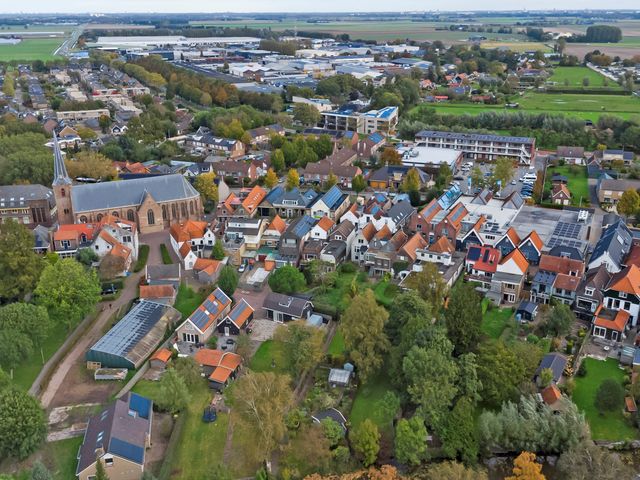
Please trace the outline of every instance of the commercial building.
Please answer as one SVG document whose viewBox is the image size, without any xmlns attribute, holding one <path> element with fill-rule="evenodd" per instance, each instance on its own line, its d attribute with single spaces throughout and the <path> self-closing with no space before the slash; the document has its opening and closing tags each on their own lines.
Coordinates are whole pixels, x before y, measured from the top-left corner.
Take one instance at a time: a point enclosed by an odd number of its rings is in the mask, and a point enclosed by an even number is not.
<svg viewBox="0 0 640 480">
<path fill-rule="evenodd" d="M 466 133 L 460 133 L 439 131 L 423 130 L 416 134 L 415 141 L 420 146 L 450 149 L 461 151 L 468 158 L 486 160 L 495 160 L 499 157 L 510 157 L 522 164 L 530 164 L 535 157 L 535 138 L 529 137 L 519 137 Z"/>
</svg>

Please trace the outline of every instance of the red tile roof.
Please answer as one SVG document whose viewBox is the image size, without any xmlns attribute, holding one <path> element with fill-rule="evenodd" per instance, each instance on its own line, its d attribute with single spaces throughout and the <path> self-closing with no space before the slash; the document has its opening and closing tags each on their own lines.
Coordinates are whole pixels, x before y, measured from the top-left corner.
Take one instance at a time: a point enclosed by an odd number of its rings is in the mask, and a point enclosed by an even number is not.
<svg viewBox="0 0 640 480">
<path fill-rule="evenodd" d="M 516 247 L 520 244 L 521 240 L 515 229 L 513 227 L 509 227 L 505 235 L 510 239 L 513 244 L 514 247 Z"/>
<path fill-rule="evenodd" d="M 266 196 L 267 192 L 260 186 L 256 185 L 248 194 L 242 203 L 243 208 L 249 213 L 253 213 L 258 206 Z"/>
<path fill-rule="evenodd" d="M 268 230 L 275 230 L 281 233 L 281 234 L 286 230 L 287 226 L 287 225 L 283 219 L 278 215 L 276 215 L 273 219 L 269 225 Z"/>
<path fill-rule="evenodd" d="M 616 311 L 605 309 L 601 305 L 596 312 L 595 316 L 594 325 L 616 331 L 623 332 L 630 319 L 630 314 L 623 310 L 618 310 Z"/>
<path fill-rule="evenodd" d="M 208 274 L 211 275 L 218 271 L 221 268 L 222 264 L 219 260 L 211 259 L 198 258 L 195 263 L 193 269 L 197 271 L 203 271 Z"/>
<path fill-rule="evenodd" d="M 169 350 L 165 348 L 162 348 L 158 350 L 150 357 L 150 360 L 159 360 L 165 363 L 167 363 L 171 357 L 173 353 Z"/>
<path fill-rule="evenodd" d="M 95 225 L 91 224 L 79 223 L 81 224 L 72 224 L 60 225 L 57 230 L 54 234 L 54 240 L 60 241 L 65 240 L 78 240 L 83 233 L 86 235 L 88 241 L 92 240 L 95 232 Z"/>
<path fill-rule="evenodd" d="M 545 404 L 550 405 L 554 404 L 557 401 L 563 396 L 560 391 L 556 385 L 551 385 L 541 390 L 541 395 Z"/>
<path fill-rule="evenodd" d="M 316 225 L 326 232 L 329 232 L 331 229 L 335 224 L 335 223 L 332 219 L 327 216 L 325 216 L 320 219 Z"/>
<path fill-rule="evenodd" d="M 482 246 L 484 247 L 480 247 L 480 255 L 473 265 L 473 269 L 481 271 L 491 273 L 495 273 L 500 262 L 501 254 L 500 250 L 490 247 Z"/>
<path fill-rule="evenodd" d="M 516 248 L 501 260 L 500 264 L 504 265 L 511 260 L 513 260 L 521 271 L 524 273 L 528 270 L 529 264 L 525 257 L 520 250 Z"/>
<path fill-rule="evenodd" d="M 171 285 L 140 285 L 140 298 L 148 299 L 159 298 L 166 298 L 173 297 L 175 293 L 175 288 Z"/>
<path fill-rule="evenodd" d="M 527 237 L 524 238 L 520 244 L 521 245 L 525 243 L 526 241 L 530 240 L 533 245 L 534 245 L 538 252 L 541 252 L 544 245 L 541 239 L 535 230 L 532 230 Z"/>
<path fill-rule="evenodd" d="M 362 230 L 362 234 L 367 241 L 371 241 L 371 239 L 375 236 L 377 232 L 375 227 L 373 223 L 369 223 L 365 225 L 365 226 Z"/>
<path fill-rule="evenodd" d="M 584 261 L 573 259 L 566 257 L 558 257 L 544 254 L 540 257 L 539 266 L 539 270 L 549 271 L 561 274 L 569 274 L 572 272 L 577 272 L 577 276 L 581 277 L 584 272 Z"/>
<path fill-rule="evenodd" d="M 425 248 L 428 244 L 420 234 L 416 233 L 402 246 L 401 251 L 413 261 L 415 261 L 416 257 L 416 250 L 420 248 Z"/>
<path fill-rule="evenodd" d="M 623 270 L 615 274 L 611 280 L 608 287 L 619 292 L 623 292 L 640 296 L 640 268 L 635 265 L 629 265 Z"/>
<path fill-rule="evenodd" d="M 447 253 L 452 254 L 455 249 L 447 237 L 442 236 L 433 244 L 429 247 L 429 251 L 436 253 Z"/>
</svg>

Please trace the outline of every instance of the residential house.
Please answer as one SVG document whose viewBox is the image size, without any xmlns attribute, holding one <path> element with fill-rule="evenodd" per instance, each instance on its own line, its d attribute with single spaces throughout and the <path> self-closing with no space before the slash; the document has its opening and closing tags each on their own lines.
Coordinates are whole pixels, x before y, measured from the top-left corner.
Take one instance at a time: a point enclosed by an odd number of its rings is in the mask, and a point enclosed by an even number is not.
<svg viewBox="0 0 640 480">
<path fill-rule="evenodd" d="M 592 328 L 592 332 L 594 339 L 614 343 L 623 341 L 630 326 L 631 320 L 631 315 L 627 310 L 607 308 L 601 305 L 595 313 L 593 319 Z"/>
<path fill-rule="evenodd" d="M 262 245 L 268 247 L 277 247 L 278 244 L 282 235 L 287 229 L 287 224 L 280 216 L 276 215 L 269 223 L 263 232 L 262 239 Z"/>
<path fill-rule="evenodd" d="M 634 156 L 633 152 L 617 149 L 606 149 L 602 151 L 598 151 L 594 152 L 594 155 L 599 158 L 602 163 L 606 163 L 610 164 L 614 162 L 619 162 L 627 166 L 634 162 Z"/>
<path fill-rule="evenodd" d="M 495 273 L 492 278 L 490 289 L 485 296 L 497 304 L 504 303 L 515 304 L 520 298 L 529 265 L 528 261 L 520 250 L 516 249 L 501 259 Z"/>
<path fill-rule="evenodd" d="M 238 140 L 217 137 L 213 135 L 210 129 L 206 127 L 200 127 L 195 133 L 186 135 L 185 146 L 189 148 L 195 153 L 220 155 L 233 158 L 244 155 L 245 151 L 245 147 L 243 143 Z"/>
<path fill-rule="evenodd" d="M 474 245 L 470 245 L 465 259 L 465 268 L 467 272 L 469 280 L 478 282 L 482 284 L 482 288 L 489 289 L 491 285 L 491 281 L 494 275 L 497 271 L 498 266 L 502 257 L 501 251 L 499 249 L 487 246 Z"/>
<path fill-rule="evenodd" d="M 97 230 L 96 224 L 67 224 L 65 225 L 59 225 L 52 235 L 53 239 L 53 251 L 57 253 L 61 258 L 74 257 L 77 253 L 79 249 L 86 248 L 90 248 Z"/>
<path fill-rule="evenodd" d="M 214 332 L 219 321 L 225 317 L 229 312 L 232 301 L 218 286 L 203 302 L 176 330 L 175 335 L 179 341 L 196 344 L 205 343 Z"/>
<path fill-rule="evenodd" d="M 596 268 L 588 271 L 580 283 L 576 292 L 576 301 L 573 309 L 578 318 L 591 321 L 595 313 L 602 304 L 604 297 L 604 291 L 611 279 L 612 274 L 608 272 L 605 265 L 601 265 Z"/>
<path fill-rule="evenodd" d="M 584 262 L 580 260 L 575 260 L 568 257 L 558 257 L 545 254 L 541 256 L 538 270 L 532 282 L 530 297 L 531 302 L 544 303 L 550 303 L 552 297 L 568 305 L 572 305 L 575 301 L 577 292 L 584 273 Z"/>
<path fill-rule="evenodd" d="M 420 247 L 416 249 L 416 262 L 413 267 L 413 270 L 421 271 L 420 263 L 434 263 L 449 266 L 453 263 L 453 256 L 455 249 L 447 237 L 441 237 L 438 241 L 426 247 Z"/>
<path fill-rule="evenodd" d="M 322 216 L 314 226 L 311 231 L 310 237 L 313 239 L 326 240 L 328 239 L 330 233 L 336 224 L 331 218 L 327 216 Z"/>
<path fill-rule="evenodd" d="M 552 203 L 558 205 L 569 205 L 571 198 L 571 194 L 566 185 L 561 183 L 557 183 L 553 185 L 551 197 L 552 199 Z"/>
<path fill-rule="evenodd" d="M 588 269 L 591 270 L 596 268 L 601 265 L 605 265 L 608 271 L 612 273 L 618 273 L 623 267 L 625 258 L 631 249 L 632 243 L 632 235 L 629 229 L 623 220 L 619 220 L 605 229 L 604 229 L 599 240 L 596 244 L 589 260 Z"/>
<path fill-rule="evenodd" d="M 356 152 L 359 158 L 364 159 L 369 159 L 372 155 L 376 155 L 381 148 L 386 144 L 387 138 L 381 132 L 375 132 L 362 139 L 358 138 L 356 142 L 351 146 Z"/>
<path fill-rule="evenodd" d="M 172 306 L 175 302 L 177 290 L 173 285 L 165 285 L 139 285 L 139 299 L 148 300 Z"/>
<path fill-rule="evenodd" d="M 396 202 L 389 210 L 384 213 L 383 218 L 384 222 L 392 232 L 395 232 L 409 224 L 409 220 L 416 210 L 408 201 L 403 201 Z"/>
<path fill-rule="evenodd" d="M 243 331 L 245 331 L 252 321 L 255 310 L 244 298 L 237 302 L 228 314 L 221 320 L 217 323 L 217 331 L 225 336 L 234 335 L 238 335 Z"/>
<path fill-rule="evenodd" d="M 245 249 L 250 250 L 256 250 L 260 247 L 262 240 L 262 236 L 266 227 L 266 222 L 260 218 L 238 218 L 234 217 L 228 220 L 225 232 L 225 241 L 230 241 L 242 240 L 245 245 Z"/>
<path fill-rule="evenodd" d="M 328 237 L 328 241 L 340 241 L 345 242 L 347 254 L 350 252 L 356 235 L 356 228 L 354 224 L 348 220 L 339 223 L 330 233 Z"/>
<path fill-rule="evenodd" d="M 287 227 L 286 231 L 282 234 L 278 249 L 278 255 L 276 261 L 276 266 L 282 266 L 288 264 L 297 266 L 300 258 L 301 252 L 305 242 L 309 239 L 313 227 L 316 223 L 315 219 L 307 215 L 305 215 L 296 219 Z"/>
<path fill-rule="evenodd" d="M 177 289 L 181 283 L 182 267 L 178 262 L 177 264 L 161 265 L 145 265 L 145 282 L 149 285 L 159 285 L 168 284 L 172 285 Z"/>
<path fill-rule="evenodd" d="M 277 124 L 269 125 L 248 130 L 247 132 L 251 140 L 251 146 L 254 147 L 267 144 L 270 140 L 272 136 L 277 135 L 285 135 L 285 130 L 281 125 Z"/>
<path fill-rule="evenodd" d="M 241 204 L 236 207 L 233 213 L 233 217 L 253 217 L 257 214 L 258 207 L 268 193 L 261 186 L 255 185 L 248 193 L 241 203 Z"/>
<path fill-rule="evenodd" d="M 495 248 L 498 248 L 501 252 L 502 256 L 506 256 L 518 247 L 522 241 L 516 231 L 513 227 L 509 227 L 499 240 L 495 244 Z"/>
<path fill-rule="evenodd" d="M 216 217 L 219 221 L 224 222 L 229 218 L 233 216 L 237 208 L 241 205 L 242 201 L 240 198 L 235 195 L 235 193 L 231 192 L 224 201 L 220 201 L 216 207 Z"/>
<path fill-rule="evenodd" d="M 604 292 L 603 306 L 609 309 L 620 310 L 624 310 L 630 314 L 632 326 L 636 326 L 638 322 L 638 315 L 640 308 L 640 268 L 635 265 L 631 265 L 614 274 L 605 289 Z"/>
<path fill-rule="evenodd" d="M 346 259 L 348 250 L 346 242 L 339 240 L 330 240 L 322 249 L 318 258 L 327 265 L 330 265 L 334 269 Z"/>
<path fill-rule="evenodd" d="M 353 164 L 358 158 L 356 152 L 349 148 L 342 148 L 325 158 L 317 162 L 308 163 L 302 173 L 302 177 L 306 183 L 324 184 L 332 173 L 337 179 L 337 184 L 350 189 L 354 177 L 362 173 L 361 169 Z"/>
<path fill-rule="evenodd" d="M 214 350 L 206 348 L 202 348 L 197 351 L 193 358 L 195 362 L 201 366 L 204 376 L 208 378 L 210 388 L 221 392 L 228 385 L 230 381 L 236 377 L 242 364 L 242 357 L 236 353 L 219 350 Z"/>
<path fill-rule="evenodd" d="M 601 204 L 611 204 L 616 205 L 622 196 L 623 193 L 628 190 L 634 190 L 636 191 L 640 189 L 640 180 L 628 179 L 622 179 L 612 178 L 606 174 L 602 174 L 598 179 L 596 188 L 598 200 Z"/>
<path fill-rule="evenodd" d="M 468 213 L 466 208 L 463 203 L 458 203 L 451 208 L 444 218 L 439 221 L 439 215 L 433 220 L 437 222 L 434 229 L 429 235 L 429 243 L 433 243 L 434 238 L 446 237 L 452 244 L 455 244 L 462 227 L 462 221 Z"/>
<path fill-rule="evenodd" d="M 304 319 L 305 320 L 309 318 L 313 310 L 313 304 L 309 299 L 281 294 L 272 292 L 267 295 L 264 300 L 263 307 L 267 314 L 267 318 L 279 323 Z"/>
<path fill-rule="evenodd" d="M 313 202 L 310 207 L 310 216 L 317 218 L 327 216 L 337 223 L 342 215 L 350 206 L 349 195 L 341 191 L 339 187 L 333 186 L 324 194 Z"/>
<path fill-rule="evenodd" d="M 246 178 L 249 183 L 258 179 L 257 168 L 253 163 L 240 160 L 223 160 L 225 161 L 213 162 L 211 167 L 218 177 L 220 177 L 231 183 L 244 184 Z"/>
<path fill-rule="evenodd" d="M 217 282 L 221 270 L 224 265 L 222 262 L 214 259 L 197 258 L 193 266 L 193 270 L 197 277 L 200 283 L 207 284 L 212 284 Z"/>
<path fill-rule="evenodd" d="M 170 231 L 170 241 L 174 251 L 182 261 L 185 270 L 192 270 L 195 263 L 198 258 L 202 258 L 206 249 L 212 248 L 215 242 L 215 236 L 206 222 L 189 220 L 187 222 L 171 224 Z"/>
<path fill-rule="evenodd" d="M 301 216 L 310 211 L 310 207 L 315 203 L 316 199 L 321 195 L 311 189 L 303 192 L 297 188 L 287 191 L 281 188 L 277 195 L 270 198 L 271 192 L 265 197 L 265 201 L 270 201 L 277 214 L 284 218 L 292 218 Z"/>
<path fill-rule="evenodd" d="M 585 161 L 585 151 L 583 147 L 569 146 L 558 146 L 556 150 L 556 156 L 561 159 L 562 159 L 567 163 L 581 165 L 583 165 Z"/>
<path fill-rule="evenodd" d="M 368 269 L 370 274 L 374 276 L 379 276 L 388 273 L 393 273 L 393 265 L 396 261 L 401 247 L 408 241 L 408 236 L 402 230 L 398 230 L 395 234 L 391 235 L 389 227 L 385 225 L 374 237 L 370 243 L 369 248 L 365 254 L 365 265 Z"/>
<path fill-rule="evenodd" d="M 33 185 L 6 185 L 0 186 L 0 223 L 12 219 L 30 228 L 34 228 L 37 225 L 43 225 L 49 227 L 55 223 L 56 215 L 56 203 L 53 191 L 45 186 L 35 184 Z"/>
<path fill-rule="evenodd" d="M 319 260 L 321 254 L 323 250 L 326 245 L 326 242 L 321 240 L 315 239 L 308 239 L 305 243 L 302 249 L 301 256 L 301 263 L 307 264 L 314 260 Z"/>
<path fill-rule="evenodd" d="M 158 371 L 164 371 L 172 357 L 172 351 L 168 349 L 164 348 L 160 348 L 150 357 L 149 361 L 149 365 L 151 369 Z"/>
<path fill-rule="evenodd" d="M 400 189 L 407 174 L 410 170 L 416 168 L 414 167 L 402 165 L 386 165 L 374 171 L 368 176 L 367 180 L 370 187 L 376 190 L 384 190 L 391 189 L 396 191 Z M 418 172 L 419 183 L 420 187 L 426 186 L 431 180 L 431 176 L 419 168 L 415 170 Z"/>
<path fill-rule="evenodd" d="M 538 265 L 544 245 L 540 237 L 534 229 L 519 243 L 518 248 L 527 261 L 531 265 Z"/>
<path fill-rule="evenodd" d="M 377 232 L 375 227 L 371 222 L 357 232 L 352 244 L 351 253 L 351 261 L 355 262 L 362 265 L 364 261 L 364 255 L 368 249 L 369 244 Z"/>
<path fill-rule="evenodd" d="M 116 478 L 124 480 L 139 480 L 145 471 L 146 450 L 151 447 L 151 432 L 153 421 L 153 404 L 151 400 L 134 393 L 130 392 L 120 398 L 99 413 L 89 418 L 82 443 L 78 452 L 78 464 L 76 470 L 76 477 L 80 480 L 90 480 L 96 478 L 97 462 L 101 462 L 107 475 L 111 478 Z"/>
</svg>

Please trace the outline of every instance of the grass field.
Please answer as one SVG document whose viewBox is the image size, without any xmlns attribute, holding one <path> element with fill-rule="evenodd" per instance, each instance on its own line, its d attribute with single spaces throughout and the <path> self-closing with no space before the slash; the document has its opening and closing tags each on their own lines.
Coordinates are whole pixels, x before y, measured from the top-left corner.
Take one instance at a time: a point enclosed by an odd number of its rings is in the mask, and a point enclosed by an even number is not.
<svg viewBox="0 0 640 480">
<path fill-rule="evenodd" d="M 587 373 L 585 377 L 576 377 L 576 385 L 572 398 L 580 410 L 584 412 L 591 429 L 593 440 L 630 440 L 638 437 L 638 431 L 629 425 L 622 414 L 622 410 L 601 415 L 594 406 L 594 401 L 597 389 L 605 379 L 614 379 L 622 383 L 625 373 L 618 366 L 618 362 L 615 358 L 602 361 L 591 358 L 585 358 Z"/>
<path fill-rule="evenodd" d="M 608 89 L 621 90 L 620 85 L 589 68 L 580 66 L 575 67 L 557 67 L 553 69 L 553 73 L 549 79 L 550 81 L 555 82 L 560 86 L 565 86 L 565 82 L 568 82 L 568 86 L 573 87 L 583 87 L 583 79 L 587 78 L 589 80 L 589 84 L 588 88 L 600 87 L 604 87 L 603 82 L 607 79 Z"/>
<path fill-rule="evenodd" d="M 249 368 L 256 372 L 266 372 L 287 373 L 287 367 L 282 344 L 274 340 L 269 339 L 262 343 L 254 355 L 249 363 Z M 275 367 L 273 366 L 275 362 Z"/>
<path fill-rule="evenodd" d="M 498 339 L 508 325 L 513 313 L 511 308 L 496 308 L 490 309 L 488 308 L 490 300 L 484 299 L 482 303 L 483 317 L 481 328 L 482 332 L 494 339 Z"/>
<path fill-rule="evenodd" d="M 474 115 L 489 111 L 503 111 L 514 112 L 523 111 L 535 113 L 543 113 L 564 114 L 569 116 L 596 121 L 602 114 L 619 116 L 626 119 L 632 116 L 640 116 L 640 98 L 618 95 L 574 94 L 528 92 L 521 97 L 513 100 L 521 105 L 518 109 L 507 110 L 501 105 L 494 106 L 481 104 L 461 103 L 442 103 L 429 105 L 440 113 L 461 115 L 466 114 Z"/>
<path fill-rule="evenodd" d="M 40 60 L 45 61 L 55 59 L 53 52 L 61 45 L 64 40 L 63 38 L 41 38 L 36 39 L 26 39 L 15 45 L 5 44 L 0 44 L 0 61 L 5 61 L 20 60 L 27 61 Z"/>
<path fill-rule="evenodd" d="M 380 401 L 388 391 L 394 391 L 389 379 L 385 374 L 381 374 L 371 379 L 365 384 L 360 386 L 353 403 L 352 409 L 349 418 L 352 426 L 357 426 L 366 419 L 370 419 L 378 426 L 380 430 L 390 430 L 392 418 L 386 417 L 378 407 Z"/>
<path fill-rule="evenodd" d="M 550 167 L 547 170 L 545 185 L 545 190 L 551 191 L 551 179 L 553 174 L 558 174 L 566 176 L 568 180 L 567 188 L 568 188 L 572 195 L 571 204 L 577 206 L 580 204 L 582 198 L 582 205 L 591 200 L 590 197 L 588 182 L 588 176 L 586 167 L 582 166 L 566 166 Z"/>
<path fill-rule="evenodd" d="M 344 339 L 340 331 L 341 330 L 337 330 L 329 346 L 327 353 L 330 355 L 342 355 L 345 350 L 345 346 Z"/>
<path fill-rule="evenodd" d="M 188 317 L 202 302 L 206 298 L 207 294 L 198 292 L 189 287 L 185 284 L 181 284 L 179 288 L 174 307 L 181 312 L 183 318 Z"/>
</svg>

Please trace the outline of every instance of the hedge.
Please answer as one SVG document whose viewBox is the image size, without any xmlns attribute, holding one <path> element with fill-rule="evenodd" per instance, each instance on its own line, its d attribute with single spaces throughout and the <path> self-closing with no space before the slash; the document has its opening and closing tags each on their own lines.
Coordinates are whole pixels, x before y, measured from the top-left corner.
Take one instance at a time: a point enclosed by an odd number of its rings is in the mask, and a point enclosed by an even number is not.
<svg viewBox="0 0 640 480">
<path fill-rule="evenodd" d="M 139 246 L 138 258 L 134 267 L 133 271 L 138 272 L 142 270 L 145 266 L 147 262 L 149 253 L 149 246 L 144 244 Z"/>
<path fill-rule="evenodd" d="M 167 244 L 161 244 L 160 247 L 163 264 L 171 264 L 174 262 L 173 261 L 166 245 Z"/>
</svg>

